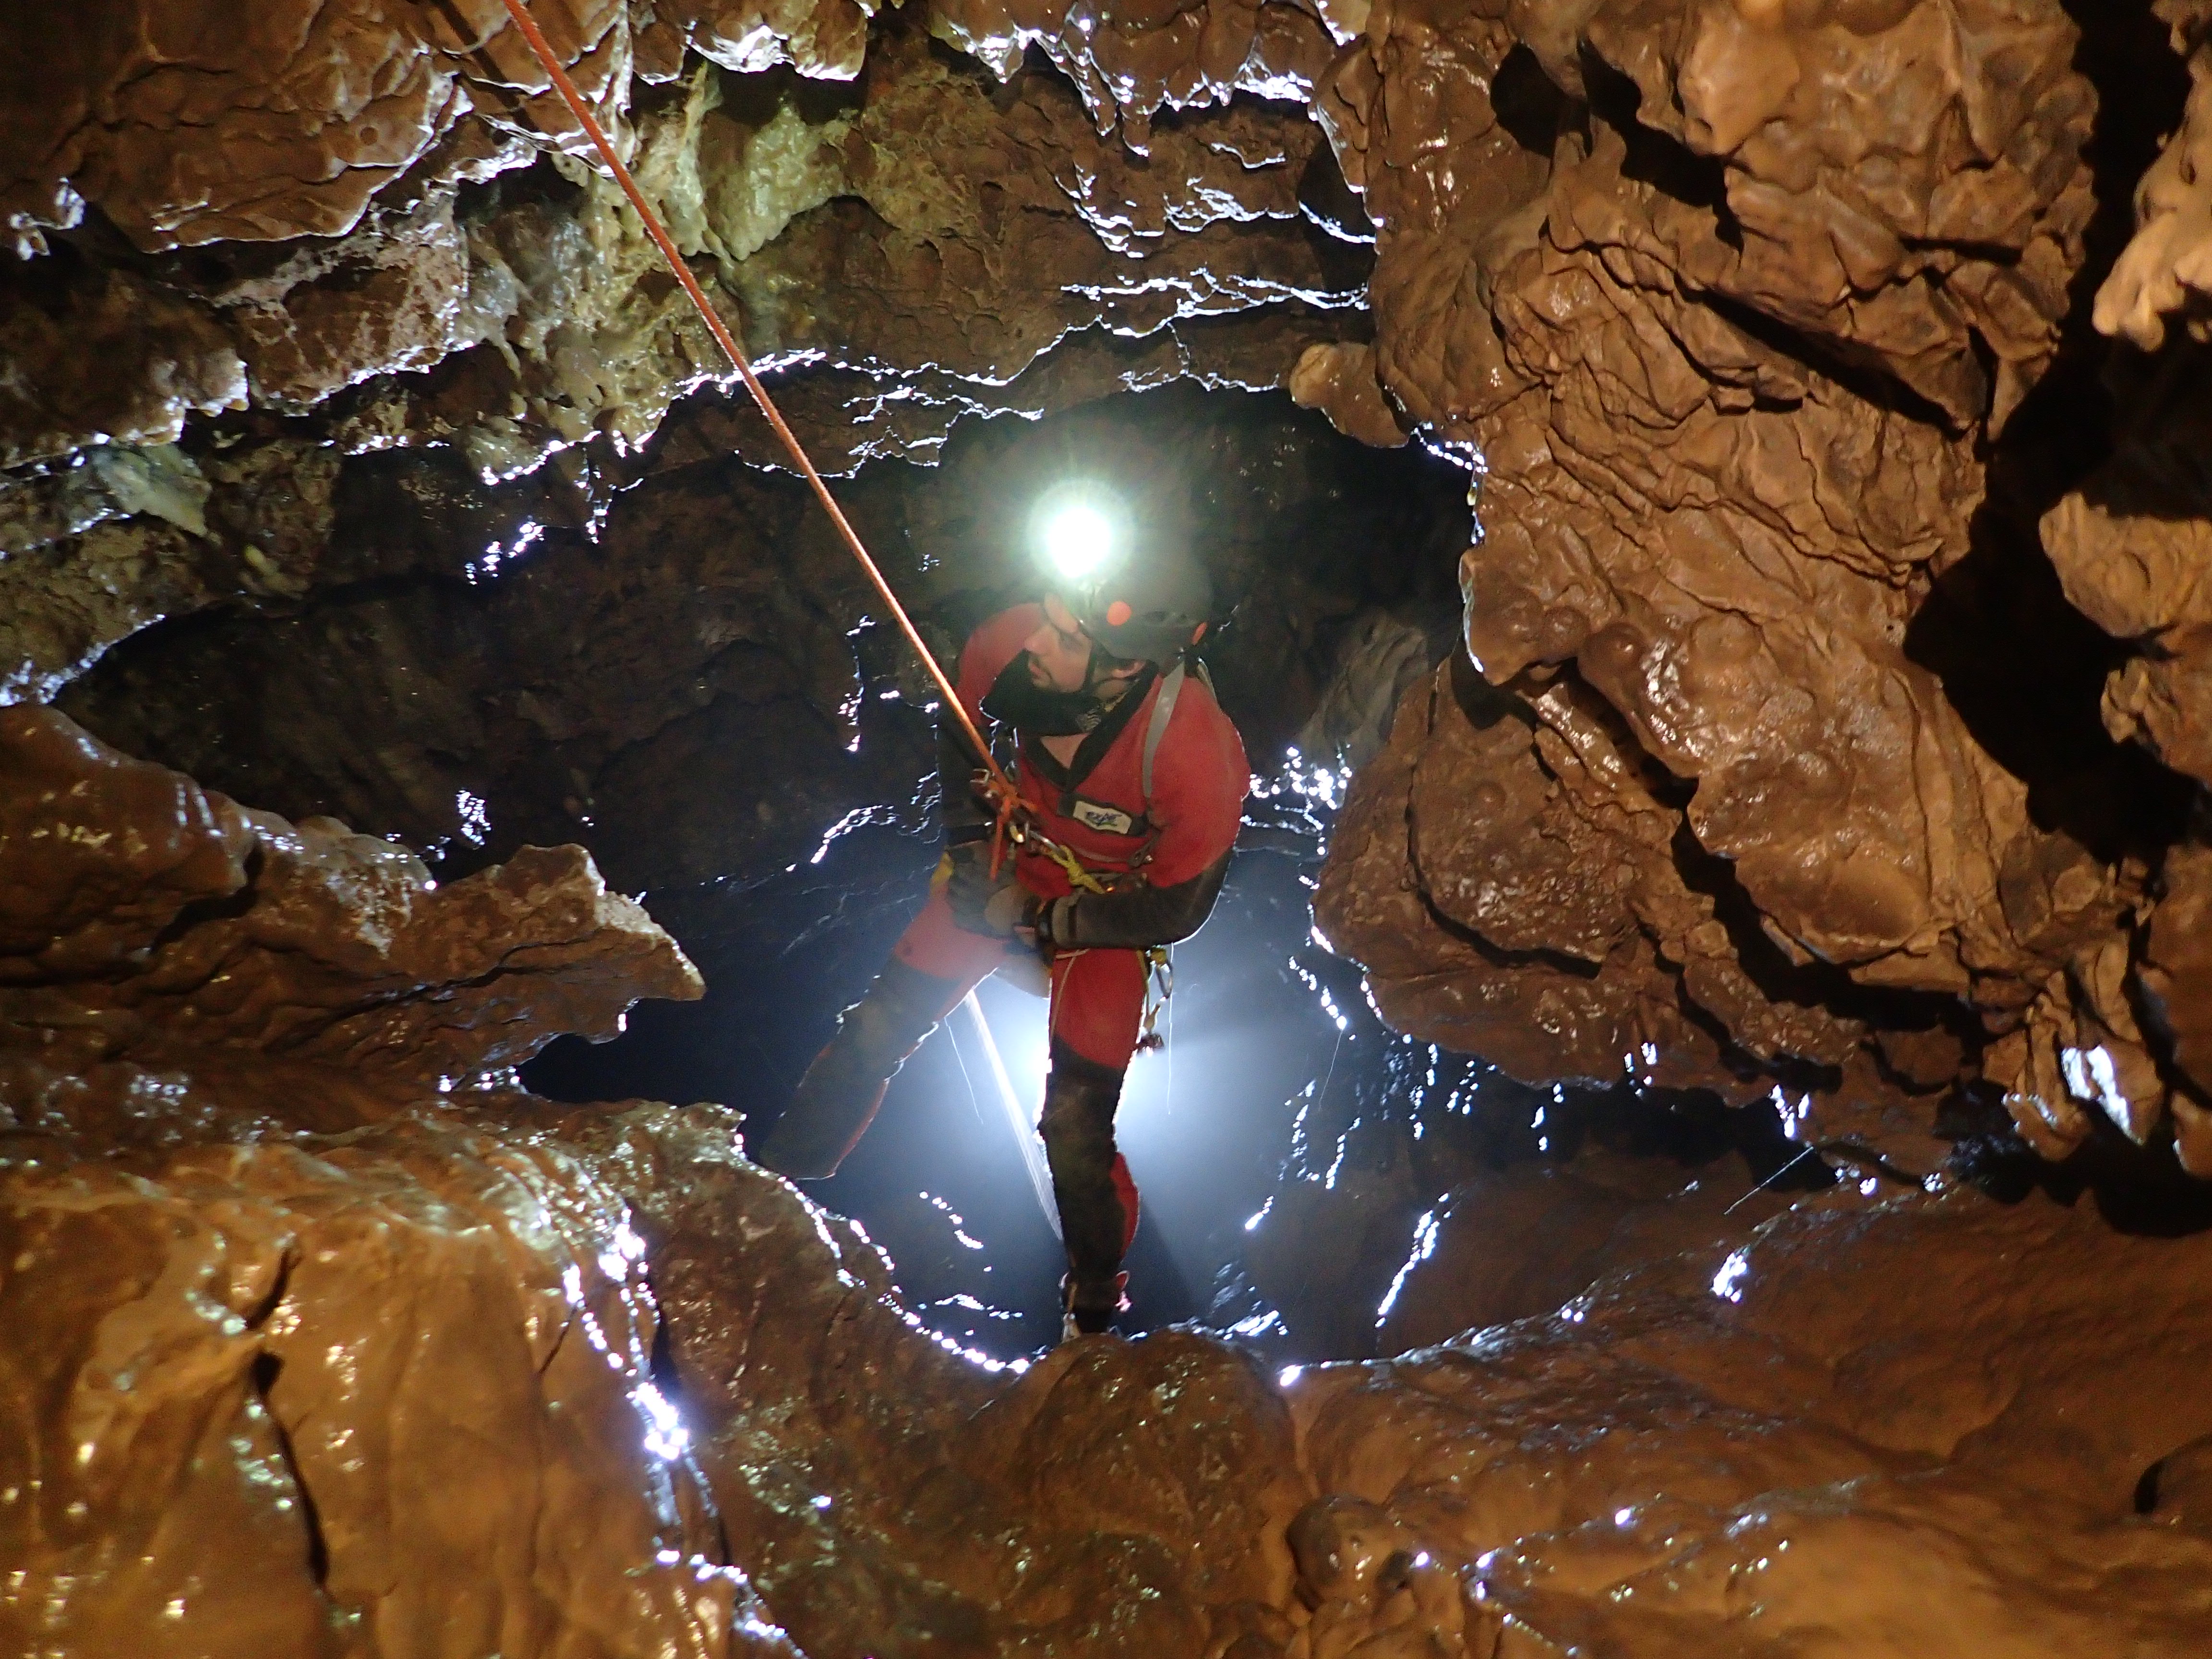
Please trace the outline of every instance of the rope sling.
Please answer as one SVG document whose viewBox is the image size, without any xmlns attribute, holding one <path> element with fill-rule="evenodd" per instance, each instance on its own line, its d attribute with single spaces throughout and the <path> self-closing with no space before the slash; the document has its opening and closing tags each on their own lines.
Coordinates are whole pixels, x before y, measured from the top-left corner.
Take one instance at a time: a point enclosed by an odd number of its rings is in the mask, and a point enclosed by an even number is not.
<svg viewBox="0 0 2212 1659">
<path fill-rule="evenodd" d="M 995 817 L 990 870 L 994 878 L 1004 866 L 1010 848 L 1020 847 L 1049 857 L 1080 890 L 1103 893 L 1112 890 L 1111 878 L 1088 871 L 1072 851 L 1042 833 L 946 674 L 707 295 L 521 0 L 502 0 L 507 14 L 638 215 L 647 232 L 714 337 L 739 374 L 752 399 L 810 486 L 934 684 L 944 708 L 955 720 L 983 766 L 975 778 Z M 1172 975 L 1164 946 L 1146 950 L 1147 994 L 1139 1048 L 1157 1048 L 1163 1043 L 1155 1029 L 1159 1010 L 1172 990 Z M 1149 803 L 1154 755 L 1179 692 L 1183 671 L 1179 664 L 1156 702 L 1143 758 L 1143 789 Z"/>
</svg>

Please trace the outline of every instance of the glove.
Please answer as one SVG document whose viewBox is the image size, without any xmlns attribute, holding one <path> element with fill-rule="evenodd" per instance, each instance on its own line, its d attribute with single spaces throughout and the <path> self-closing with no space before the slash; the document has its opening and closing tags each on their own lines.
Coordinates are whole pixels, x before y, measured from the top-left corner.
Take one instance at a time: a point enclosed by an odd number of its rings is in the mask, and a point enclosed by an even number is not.
<svg viewBox="0 0 2212 1659">
<path fill-rule="evenodd" d="M 1001 918 L 1005 913 L 1001 896 L 1011 888 L 1018 896 L 1020 891 L 1014 882 L 1009 859 L 994 878 L 990 872 L 992 842 L 985 838 L 949 847 L 945 856 L 950 869 L 945 892 L 955 924 L 966 932 L 1000 937 L 1011 935 L 1012 923 L 1001 927 L 990 912 L 994 902 L 1000 902 Z"/>
<path fill-rule="evenodd" d="M 984 931 L 1002 938 L 1012 938 L 1019 929 L 1034 927 L 1036 915 L 1042 902 L 1017 882 L 1009 881 L 992 895 L 983 909 Z"/>
</svg>

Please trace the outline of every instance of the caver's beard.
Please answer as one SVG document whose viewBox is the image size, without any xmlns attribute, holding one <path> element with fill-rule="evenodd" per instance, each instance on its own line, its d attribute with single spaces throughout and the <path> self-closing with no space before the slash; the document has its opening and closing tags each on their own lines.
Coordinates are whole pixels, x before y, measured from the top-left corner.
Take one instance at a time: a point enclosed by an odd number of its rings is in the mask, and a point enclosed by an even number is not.
<svg viewBox="0 0 2212 1659">
<path fill-rule="evenodd" d="M 994 720 L 1009 723 L 1024 733 L 1042 736 L 1085 734 L 1097 727 L 1113 705 L 1142 683 L 1146 676 L 1112 683 L 1113 697 L 1100 697 L 1094 660 L 1092 684 L 1079 691 L 1060 691 L 1038 684 L 1033 675 L 1031 653 L 1024 650 L 1008 664 L 982 702 L 983 712 Z"/>
</svg>

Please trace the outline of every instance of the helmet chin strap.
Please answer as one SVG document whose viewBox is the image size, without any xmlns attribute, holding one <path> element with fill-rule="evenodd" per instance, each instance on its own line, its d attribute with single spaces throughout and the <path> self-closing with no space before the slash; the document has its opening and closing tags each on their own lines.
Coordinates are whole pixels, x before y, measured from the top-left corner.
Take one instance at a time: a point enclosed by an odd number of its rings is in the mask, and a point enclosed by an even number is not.
<svg viewBox="0 0 2212 1659">
<path fill-rule="evenodd" d="M 1145 664 L 1137 664 L 1139 672 L 1122 674 L 1116 669 L 1101 669 L 1102 647 L 1092 639 L 1090 656 L 1086 666 L 1083 694 L 1092 696 L 1104 706 L 1109 707 L 1125 695 L 1139 677 Z"/>
<path fill-rule="evenodd" d="M 1097 639 L 1078 623 L 1090 647 L 1083 684 L 1079 695 L 1093 696 L 1103 706 L 1110 707 L 1138 677 L 1135 673 L 1125 675 L 1116 683 L 1111 678 L 1117 671 L 1102 667 L 1102 658 L 1109 656 Z M 1071 603 L 1066 594 L 1054 594 L 1068 609 L 1072 616 L 1079 616 L 1087 606 L 1079 602 Z M 1101 689 L 1113 687 L 1111 695 L 1101 696 Z M 1145 665 L 1140 662 L 1136 666 L 1140 670 Z"/>
<path fill-rule="evenodd" d="M 1085 694 L 1095 696 L 1106 678 L 1101 665 L 1103 653 L 1097 641 L 1085 634 L 1085 637 L 1090 645 L 1082 690 Z"/>
</svg>

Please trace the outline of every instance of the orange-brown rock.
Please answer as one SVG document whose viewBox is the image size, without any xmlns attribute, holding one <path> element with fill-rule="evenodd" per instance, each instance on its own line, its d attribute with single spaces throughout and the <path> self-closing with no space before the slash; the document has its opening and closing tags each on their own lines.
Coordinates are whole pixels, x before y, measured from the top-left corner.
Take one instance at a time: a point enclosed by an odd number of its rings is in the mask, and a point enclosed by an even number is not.
<svg viewBox="0 0 2212 1659">
<path fill-rule="evenodd" d="M 1292 1529 L 1313 1621 L 1291 1650 L 1304 1658 L 1396 1632 L 1418 1642 L 1435 1629 L 1449 1651 L 1553 1650 L 1789 1653 L 1804 1641 L 1948 1645 L 1990 1655 L 2123 1636 L 2150 1653 L 2188 1652 L 2212 1610 L 2192 1580 L 2203 1539 L 2136 1512 L 2141 1472 L 2193 1437 L 2198 1407 L 2175 1348 L 2110 1315 L 2109 1273 L 2128 1272 L 2160 1306 L 2178 1314 L 2202 1265 L 2200 1245 L 2122 1240 L 2057 1210 L 2002 1212 L 1964 1196 L 1935 1203 L 1908 1200 L 1866 1213 L 1804 1209 L 1767 1224 L 1751 1245 L 1604 1282 L 1562 1311 L 1385 1365 L 1310 1370 L 1290 1389 L 1306 1466 L 1328 1500 Z M 2106 1367 L 2120 1354 L 2139 1378 L 2166 1376 L 2171 1392 L 2140 1416 L 2100 1407 Z M 2040 1337 L 2005 1334 L 1992 1278 L 2069 1322 Z"/>
<path fill-rule="evenodd" d="M 608 892 L 581 848 L 526 849 L 506 865 L 441 888 L 411 853 L 325 819 L 296 826 L 204 791 L 181 775 L 115 753 L 50 709 L 0 709 L 0 1048 L 27 1048 L 46 1066 L 64 1069 L 108 1062 L 184 1064 L 191 1055 L 249 1054 L 444 1087 L 515 1066 L 562 1031 L 609 1037 L 640 994 L 696 998 L 702 985 L 680 951 L 633 902 Z"/>
<path fill-rule="evenodd" d="M 2155 9 L 2171 25 L 2175 49 L 2190 55 L 2192 88 L 2181 127 L 2167 135 L 2161 154 L 2135 187 L 2136 234 L 2098 290 L 2094 315 L 2096 326 L 2103 333 L 2123 336 L 2148 352 L 2156 352 L 2166 342 L 2170 319 L 2181 318 L 2193 335 L 2199 331 L 2207 292 L 2212 292 L 2212 264 L 2206 257 L 2212 242 L 2212 185 L 2208 185 L 2207 167 L 2212 157 L 2212 60 L 2205 53 L 2207 15 L 2197 0 L 2161 0 Z"/>
<path fill-rule="evenodd" d="M 648 1375 L 656 1316 L 621 1200 L 558 1146 L 435 1121 L 432 1115 L 301 1146 L 282 1137 L 195 1146 L 136 1168 L 37 1156 L 10 1160 L 0 1225 L 10 1265 L 0 1297 L 9 1334 L 0 1347 L 0 1532 L 12 1570 L 0 1597 L 0 1626 L 15 1650 L 125 1651 L 166 1644 L 211 1654 L 789 1653 L 738 1629 L 757 1612 L 739 1574 L 700 1570 L 713 1530 L 695 1475 L 667 1439 L 674 1421 Z M 197 1091 L 172 1080 L 160 1105 L 185 1121 Z"/>
<path fill-rule="evenodd" d="M 1555 1292 L 1567 1305 L 1385 1362 L 1281 1370 L 1196 1330 L 1068 1342 L 1034 1364 L 989 1362 L 923 1328 L 867 1236 L 747 1162 L 735 1115 L 716 1106 L 554 1107 L 480 1077 L 441 1091 L 451 1066 L 495 1067 L 566 1018 L 592 1028 L 628 993 L 690 988 L 665 939 L 576 872 L 428 887 L 404 857 L 327 825 L 289 826 L 91 744 L 49 712 L 6 715 L 0 907 L 0 1633 L 21 1650 L 508 1656 L 1155 1654 L 1171 1659 L 1310 1659 L 1347 1652 L 1490 1653 L 1501 1642 L 1771 1653 L 1901 1639 L 1990 1657 L 2120 1638 L 2148 1659 L 2195 1653 L 2212 1611 L 2197 1474 L 2212 1414 L 2193 1382 L 2205 1343 L 2203 1240 L 2130 1237 L 2042 1198 L 2002 1208 L 1967 1190 L 1869 1204 L 1853 1188 L 1744 1227 L 1718 1191 L 1638 1212 L 1649 1167 L 1469 1183 L 1401 1279 L 1400 1336 L 1434 1335 Z M 1480 1239 L 1529 1227 L 1571 1235 L 1540 1285 L 1485 1278 Z M 374 995 L 401 1012 L 364 1027 L 358 1005 Z M 1613 1260 L 1648 1264 L 1580 1287 Z"/>
<path fill-rule="evenodd" d="M 1340 431 L 1376 447 L 1395 447 L 1407 441 L 1375 376 L 1372 348 L 1364 343 L 1330 343 L 1309 347 L 1293 368 L 1286 387 L 1300 406 L 1321 408 Z"/>
<path fill-rule="evenodd" d="M 1483 453 L 1482 538 L 1462 562 L 1469 657 L 1508 702 L 1435 699 L 1355 793 L 1320 901 L 1331 940 L 1373 969 L 1377 1002 L 1410 1031 L 1497 1055 L 1519 1077 L 1612 1076 L 1650 1043 L 1658 1076 L 1735 1088 L 1802 1061 L 1853 1092 L 1938 1088 L 1994 1037 L 1989 1069 L 2054 1152 L 2079 1142 L 2103 1097 L 2063 1053 L 2106 1055 L 2130 1102 L 2115 1120 L 2142 1139 L 2163 1120 L 2166 1094 L 2125 1010 L 2126 934 L 2143 867 L 2032 815 L 2026 781 L 1991 756 L 1909 637 L 1934 586 L 1975 546 L 1981 459 L 2056 352 L 2092 204 L 2082 149 L 2096 100 L 2070 61 L 2075 27 L 2056 5 L 1954 8 L 1898 4 L 1378 7 L 1334 67 L 1316 106 L 1379 229 L 1374 359 L 1385 391 L 1411 416 Z M 2199 728 L 2182 659 L 2116 677 L 2106 714 L 2189 743 Z M 2092 1026 L 2047 1000 L 2055 974 L 2106 984 Z M 2061 568 L 2069 595 L 2098 581 L 2087 555 Z M 1905 1032 L 1945 1051 L 1900 1067 Z M 2170 592 L 2156 625 L 2186 631 Z"/>
<path fill-rule="evenodd" d="M 2119 1632 L 2146 1656 L 2191 1654 L 2206 1620 L 2207 1540 L 2191 1527 L 2188 1448 L 2212 1427 L 2192 1386 L 2203 1242 L 2130 1238 L 2039 1200 L 2008 1212 L 1973 1195 L 1801 1208 L 1740 1243 L 1604 1280 L 1564 1309 L 1390 1361 L 1269 1376 L 1216 1340 L 1188 1332 L 1070 1344 L 1024 1371 L 984 1369 L 915 1326 L 872 1245 L 743 1160 L 726 1113 L 649 1106 L 558 1112 L 517 1095 L 467 1094 L 320 1142 L 282 1131 L 107 1164 L 49 1156 L 6 1171 L 9 1322 L 0 1401 L 12 1424 L 0 1520 L 15 1567 L 0 1617 L 22 1639 L 90 1649 L 181 1628 L 210 1651 L 445 1652 L 456 1632 L 508 1652 L 973 1653 L 1316 1656 L 1382 1638 L 1386 1650 L 1486 1652 L 1498 1638 L 1790 1652 L 1815 1628 L 1846 1643 L 1905 1636 L 1991 1656 Z"/>
</svg>

